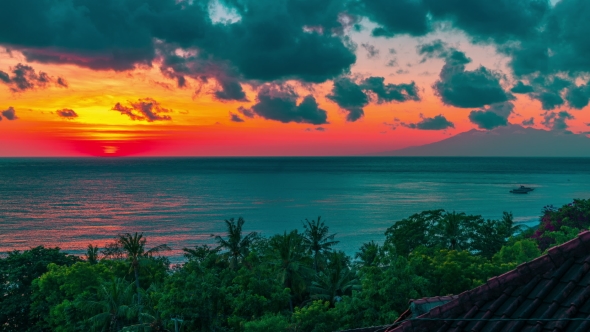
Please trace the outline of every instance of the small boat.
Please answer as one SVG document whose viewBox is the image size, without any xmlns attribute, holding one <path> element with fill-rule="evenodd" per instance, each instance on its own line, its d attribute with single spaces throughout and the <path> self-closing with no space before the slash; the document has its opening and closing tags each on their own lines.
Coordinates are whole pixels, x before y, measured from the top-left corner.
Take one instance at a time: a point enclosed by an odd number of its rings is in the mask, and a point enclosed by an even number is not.
<svg viewBox="0 0 590 332">
<path fill-rule="evenodd" d="M 534 188 L 526 187 L 522 185 L 517 189 L 520 190 L 521 190 L 529 192 L 534 190 Z"/>
<path fill-rule="evenodd" d="M 526 187 L 522 185 L 520 187 L 509 191 L 511 192 L 509 193 L 520 194 L 526 194 L 534 190 L 534 188 Z"/>
</svg>

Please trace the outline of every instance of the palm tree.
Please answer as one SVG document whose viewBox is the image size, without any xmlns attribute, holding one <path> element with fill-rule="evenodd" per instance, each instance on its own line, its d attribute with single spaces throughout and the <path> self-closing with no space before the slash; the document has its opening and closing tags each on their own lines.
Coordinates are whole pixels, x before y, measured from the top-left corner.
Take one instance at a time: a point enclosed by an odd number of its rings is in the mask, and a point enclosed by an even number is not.
<svg viewBox="0 0 590 332">
<path fill-rule="evenodd" d="M 136 232 L 133 236 L 129 233 L 118 235 L 118 241 L 122 246 L 130 263 L 130 274 L 132 270 L 135 275 L 135 284 L 138 297 L 138 305 L 141 301 L 139 278 L 140 261 L 148 257 L 150 257 L 154 254 L 166 250 L 170 250 L 170 248 L 165 244 L 160 245 L 148 250 L 145 249 L 146 240 L 143 235 Z"/>
<path fill-rule="evenodd" d="M 303 246 L 303 237 L 295 230 L 288 233 L 286 232 L 282 235 L 276 235 L 270 239 L 269 244 L 272 251 L 270 263 L 277 267 L 279 280 L 283 282 L 284 286 L 290 289 L 291 293 L 289 300 L 290 309 L 293 311 L 293 303 L 292 299 L 295 294 L 300 294 L 306 290 L 306 277 L 313 275 L 313 270 L 309 268 L 307 264 L 309 259 L 305 254 Z"/>
<path fill-rule="evenodd" d="M 87 248 L 86 258 L 89 263 L 92 264 L 96 264 L 98 261 L 98 252 L 99 248 L 98 246 L 94 246 L 91 244 L 89 244 Z"/>
<path fill-rule="evenodd" d="M 445 247 L 452 250 L 458 250 L 463 249 L 464 244 L 462 243 L 465 236 L 464 231 L 464 227 L 463 223 L 466 217 L 465 213 L 456 213 L 454 210 L 451 214 L 447 212 L 439 222 L 438 227 L 438 232 L 439 238 Z"/>
<path fill-rule="evenodd" d="M 245 259 L 248 253 L 250 245 L 256 237 L 257 233 L 253 232 L 250 233 L 245 236 L 242 236 L 242 227 L 245 221 L 242 217 L 238 217 L 237 224 L 233 218 L 225 221 L 227 228 L 227 239 L 225 239 L 220 236 L 210 235 L 215 237 L 215 239 L 218 244 L 217 249 L 224 249 L 228 251 L 230 262 L 230 266 L 233 270 L 237 269 L 239 261 Z"/>
<path fill-rule="evenodd" d="M 99 330 L 102 331 L 120 331 L 125 323 L 138 315 L 138 307 L 133 300 L 133 283 L 129 283 L 123 279 L 117 278 L 110 282 L 101 284 L 95 300 L 80 300 L 77 302 L 82 311 L 94 314 L 88 321 L 91 325 L 93 331 Z"/>
<path fill-rule="evenodd" d="M 347 266 L 343 254 L 338 252 L 333 252 L 330 256 L 330 263 L 331 267 L 319 274 L 316 280 L 312 282 L 310 289 L 313 295 L 310 297 L 314 300 L 324 300 L 329 301 L 332 306 L 344 295 L 348 295 L 354 290 L 360 289 L 360 283 L 354 272 Z"/>
<path fill-rule="evenodd" d="M 144 303 L 140 308 L 145 310 L 142 312 L 138 313 L 139 323 L 127 326 L 123 328 L 122 332 L 166 331 L 168 331 L 165 327 L 164 321 L 162 319 L 162 313 L 157 306 L 157 300 L 158 296 L 155 294 L 162 294 L 161 285 L 153 283 L 145 292 Z"/>
<path fill-rule="evenodd" d="M 359 260 L 360 266 L 364 267 L 368 267 L 373 266 L 377 264 L 377 260 L 379 256 L 380 246 L 373 241 L 365 243 L 361 246 L 360 252 L 355 254 L 355 258 Z"/>
<path fill-rule="evenodd" d="M 339 243 L 339 241 L 334 241 L 335 234 L 328 235 L 329 231 L 329 227 L 325 225 L 320 215 L 317 220 L 310 221 L 306 219 L 303 225 L 304 229 L 303 240 L 305 245 L 309 251 L 313 253 L 314 259 L 314 270 L 318 273 L 318 263 L 319 257 L 322 253 L 330 250 L 333 245 Z"/>
</svg>

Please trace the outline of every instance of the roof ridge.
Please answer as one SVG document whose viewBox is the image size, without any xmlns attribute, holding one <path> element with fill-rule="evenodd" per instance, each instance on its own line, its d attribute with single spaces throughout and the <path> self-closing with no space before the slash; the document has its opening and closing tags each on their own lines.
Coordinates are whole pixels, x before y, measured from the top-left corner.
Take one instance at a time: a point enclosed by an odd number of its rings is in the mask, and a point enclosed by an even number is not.
<svg viewBox="0 0 590 332">
<path fill-rule="evenodd" d="M 447 318 L 457 313 L 466 312 L 479 301 L 497 296 L 510 286 L 522 284 L 529 280 L 531 275 L 537 275 L 539 270 L 549 271 L 559 267 L 570 258 L 586 255 L 590 252 L 590 231 L 586 230 L 579 233 L 577 237 L 558 246 L 549 249 L 547 253 L 527 262 L 522 263 L 512 270 L 498 276 L 490 278 L 487 282 L 473 289 L 460 293 L 457 297 L 446 303 L 440 306 L 433 308 L 429 312 L 419 316 L 418 318 L 431 318 L 438 317 Z M 387 331 L 400 330 L 404 331 L 412 327 L 413 321 L 407 320 L 398 326 Z M 549 270 L 545 267 L 550 264 Z"/>
<path fill-rule="evenodd" d="M 459 295 L 448 295 L 444 296 L 441 296 L 425 297 L 417 299 L 410 299 L 409 302 L 412 303 L 412 302 L 416 304 L 430 303 L 456 299 Z"/>
</svg>

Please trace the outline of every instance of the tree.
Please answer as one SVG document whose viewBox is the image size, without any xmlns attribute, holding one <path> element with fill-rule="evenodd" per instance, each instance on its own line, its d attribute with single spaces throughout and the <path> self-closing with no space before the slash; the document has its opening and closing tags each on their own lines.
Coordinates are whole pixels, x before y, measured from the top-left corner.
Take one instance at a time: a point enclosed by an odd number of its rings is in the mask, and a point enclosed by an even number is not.
<svg viewBox="0 0 590 332">
<path fill-rule="evenodd" d="M 94 246 L 91 244 L 89 244 L 87 248 L 86 259 L 90 264 L 96 264 L 98 261 L 98 250 L 99 250 L 98 246 Z"/>
<path fill-rule="evenodd" d="M 504 212 L 501 220 L 485 220 L 479 216 L 468 216 L 466 221 L 469 225 L 470 244 L 469 249 L 473 252 L 487 258 L 492 258 L 492 256 L 498 252 L 511 236 L 520 231 L 521 226 L 514 225 L 512 213 Z"/>
<path fill-rule="evenodd" d="M 379 255 L 380 248 L 379 244 L 372 241 L 371 242 L 365 243 L 361 246 L 360 251 L 355 254 L 355 258 L 358 259 L 361 267 L 367 267 L 374 266 L 377 262 Z"/>
<path fill-rule="evenodd" d="M 137 300 L 139 305 L 141 302 L 140 288 L 139 279 L 140 261 L 146 257 L 150 257 L 154 254 L 164 250 L 170 250 L 170 248 L 165 244 L 160 245 L 148 250 L 145 249 L 146 240 L 143 235 L 136 232 L 134 235 L 128 233 L 119 235 L 117 240 L 122 246 L 130 263 L 130 272 L 134 271 L 135 279 L 135 285 L 137 293 Z"/>
<path fill-rule="evenodd" d="M 386 231 L 386 239 L 385 244 L 390 244 L 394 246 L 397 253 L 406 256 L 413 252 L 418 247 L 434 248 L 434 247 L 452 250 L 466 250 L 490 259 L 502 247 L 518 228 L 514 226 L 511 213 L 504 212 L 502 220 L 485 220 L 481 215 L 466 215 L 465 213 L 449 212 L 442 210 L 432 210 L 419 213 L 397 222 Z"/>
<path fill-rule="evenodd" d="M 270 314 L 264 316 L 257 320 L 252 321 L 245 323 L 245 332 L 265 332 L 288 331 L 292 331 L 291 326 L 286 317 L 279 314 Z"/>
<path fill-rule="evenodd" d="M 229 256 L 230 266 L 233 270 L 237 270 L 240 261 L 246 257 L 248 253 L 250 245 L 257 235 L 254 231 L 242 237 L 242 227 L 245 222 L 243 218 L 239 217 L 236 224 L 234 218 L 225 221 L 227 228 L 227 239 L 225 239 L 220 236 L 213 235 L 218 245 L 217 249 L 224 249 L 228 251 L 227 254 Z"/>
<path fill-rule="evenodd" d="M 497 264 L 511 264 L 511 262 L 515 266 L 524 262 L 530 261 L 537 257 L 541 256 L 541 252 L 538 248 L 537 243 L 530 239 L 523 239 L 510 245 L 506 245 L 501 248 L 493 257 L 493 262 Z"/>
<path fill-rule="evenodd" d="M 300 295 L 306 288 L 306 279 L 314 273 L 308 266 L 309 260 L 305 253 L 303 245 L 303 239 L 296 229 L 288 233 L 286 232 L 282 235 L 275 235 L 270 239 L 269 244 L 272 251 L 270 260 L 270 264 L 274 265 L 277 269 L 279 279 L 291 292 L 291 296 L 296 294 Z M 292 298 L 289 299 L 290 310 L 293 311 L 293 305 Z"/>
<path fill-rule="evenodd" d="M 567 204 L 557 209 L 552 206 L 547 206 L 543 209 L 541 219 L 541 224 L 531 237 L 538 242 L 540 250 L 544 251 L 556 242 L 555 238 L 546 235 L 545 233 L 559 231 L 564 226 L 579 229 L 588 229 L 590 226 L 590 199 L 574 199 L 572 203 Z"/>
<path fill-rule="evenodd" d="M 112 281 L 104 283 L 100 286 L 96 295 L 96 299 L 82 299 L 77 301 L 77 306 L 92 316 L 87 320 L 91 325 L 93 331 L 99 330 L 102 331 L 120 331 L 125 325 L 133 322 L 139 313 L 139 305 L 134 303 L 133 294 L 133 283 L 128 283 L 125 279 L 115 278 Z"/>
<path fill-rule="evenodd" d="M 60 251 L 60 248 L 46 248 L 40 246 L 22 252 L 18 251 L 10 252 L 6 258 L 0 259 L 0 331 L 25 331 L 38 323 L 39 316 L 30 316 L 30 311 L 32 288 L 32 282 L 48 271 L 48 266 L 51 262 L 57 265 L 71 265 L 80 260 L 78 257 L 68 255 Z"/>
<path fill-rule="evenodd" d="M 329 235 L 329 228 L 321 219 L 321 215 L 315 220 L 310 221 L 306 219 L 303 225 L 304 229 L 303 239 L 303 243 L 312 254 L 313 252 L 314 266 L 314 270 L 318 273 L 318 266 L 320 255 L 330 250 L 335 245 L 339 243 L 339 241 L 335 241 L 334 238 L 336 234 Z"/>
<path fill-rule="evenodd" d="M 48 264 L 48 271 L 33 281 L 31 298 L 32 300 L 30 317 L 36 317 L 38 330 L 49 330 L 61 332 L 79 330 L 76 326 L 78 322 L 83 320 L 84 316 L 74 305 L 76 299 L 92 294 L 96 294 L 99 288 L 105 281 L 112 280 L 116 275 L 104 264 L 91 264 L 87 262 L 78 262 L 70 266 L 66 265 L 59 266 L 53 263 Z"/>
<path fill-rule="evenodd" d="M 466 217 L 465 213 L 456 213 L 454 210 L 452 213 L 446 212 L 442 218 L 438 220 L 437 239 L 441 245 L 447 249 L 456 250 L 465 249 L 466 245 L 465 241 L 466 233 L 465 221 Z"/>
<path fill-rule="evenodd" d="M 444 210 L 441 209 L 437 210 L 430 210 L 415 214 L 396 222 L 386 230 L 385 234 L 386 238 L 385 245 L 391 244 L 395 249 L 397 254 L 405 256 L 409 255 L 414 249 L 420 246 L 430 247 L 434 246 L 436 235 L 436 229 L 439 221 L 443 216 Z"/>
<path fill-rule="evenodd" d="M 351 294 L 352 290 L 360 289 L 359 282 L 355 274 L 348 266 L 346 261 L 347 259 L 343 252 L 334 252 L 330 254 L 330 267 L 317 276 L 316 280 L 312 282 L 310 289 L 313 295 L 310 297 L 314 300 L 324 300 L 329 301 L 331 305 L 341 300 L 342 296 Z"/>
</svg>

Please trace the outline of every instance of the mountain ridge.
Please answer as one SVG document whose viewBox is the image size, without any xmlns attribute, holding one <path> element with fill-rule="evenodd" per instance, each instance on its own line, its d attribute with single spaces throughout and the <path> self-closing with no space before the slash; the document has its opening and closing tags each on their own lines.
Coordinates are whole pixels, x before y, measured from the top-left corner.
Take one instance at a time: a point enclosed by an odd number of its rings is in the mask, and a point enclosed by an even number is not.
<svg viewBox="0 0 590 332">
<path fill-rule="evenodd" d="M 474 129 L 461 133 L 437 142 L 373 154 L 380 156 L 483 156 L 498 157 L 502 156 L 509 157 L 590 157 L 590 139 L 583 134 L 549 131 L 511 124 L 507 126 L 499 127 L 489 131 L 485 131 Z"/>
</svg>

